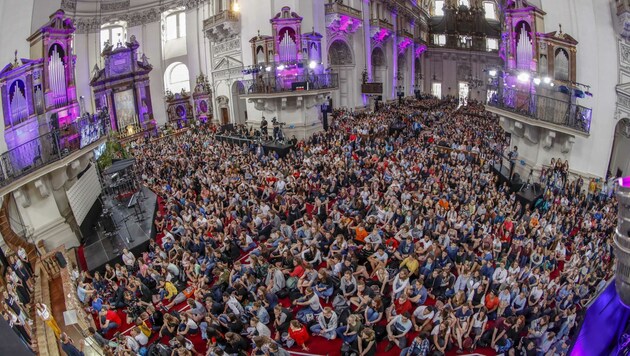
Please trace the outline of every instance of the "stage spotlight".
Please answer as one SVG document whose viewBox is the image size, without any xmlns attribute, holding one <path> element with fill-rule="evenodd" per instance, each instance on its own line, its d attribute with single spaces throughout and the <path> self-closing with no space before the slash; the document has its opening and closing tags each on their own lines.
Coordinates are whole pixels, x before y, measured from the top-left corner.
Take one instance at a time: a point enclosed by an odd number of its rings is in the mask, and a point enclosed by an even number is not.
<svg viewBox="0 0 630 356">
<path fill-rule="evenodd" d="M 285 69 L 285 65 L 282 64 L 278 66 L 278 70 L 282 71 L 283 70 Z"/>
<path fill-rule="evenodd" d="M 539 85 L 541 83 L 541 79 L 537 77 L 536 79 L 535 77 L 533 81 L 535 85 Z"/>
<path fill-rule="evenodd" d="M 546 84 L 550 84 L 551 82 L 551 78 L 549 77 L 545 77 L 544 76 L 543 81 Z"/>
<path fill-rule="evenodd" d="M 272 68 L 269 66 L 268 66 L 264 69 L 268 72 L 270 72 Z"/>
<path fill-rule="evenodd" d="M 530 79 L 530 75 L 529 74 L 525 72 L 521 72 L 517 77 L 518 81 L 522 82 L 526 82 Z"/>
<path fill-rule="evenodd" d="M 310 61 L 309 66 L 310 69 L 315 69 L 317 65 L 318 64 L 314 61 Z"/>
<path fill-rule="evenodd" d="M 495 77 L 497 75 L 497 71 L 493 69 L 489 71 L 489 75 L 493 77 Z"/>
</svg>

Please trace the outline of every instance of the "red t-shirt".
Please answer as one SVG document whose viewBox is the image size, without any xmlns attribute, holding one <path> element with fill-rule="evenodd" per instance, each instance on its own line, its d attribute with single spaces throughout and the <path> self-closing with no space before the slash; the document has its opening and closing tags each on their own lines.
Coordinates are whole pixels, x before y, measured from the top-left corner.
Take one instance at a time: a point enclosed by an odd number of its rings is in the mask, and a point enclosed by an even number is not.
<svg viewBox="0 0 630 356">
<path fill-rule="evenodd" d="M 309 338 L 310 337 L 307 330 L 303 325 L 300 329 L 295 330 L 291 328 L 289 328 L 289 334 L 291 338 L 292 339 L 299 345 L 303 345 Z"/>
<path fill-rule="evenodd" d="M 412 308 L 412 306 L 411 302 L 407 299 L 402 303 L 400 303 L 399 299 L 396 299 L 395 304 L 395 310 L 397 315 L 401 315 L 405 313 L 406 312 L 410 312 Z"/>
<path fill-rule="evenodd" d="M 108 310 L 106 313 L 106 319 L 117 324 L 118 326 L 122 325 L 122 321 L 118 314 L 114 311 L 112 310 Z"/>
</svg>

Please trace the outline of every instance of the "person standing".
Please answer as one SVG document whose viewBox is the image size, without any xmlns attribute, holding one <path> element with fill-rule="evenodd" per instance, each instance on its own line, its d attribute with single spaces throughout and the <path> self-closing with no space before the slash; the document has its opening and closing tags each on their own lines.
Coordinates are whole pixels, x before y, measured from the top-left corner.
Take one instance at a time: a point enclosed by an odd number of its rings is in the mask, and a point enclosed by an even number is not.
<svg viewBox="0 0 630 356">
<path fill-rule="evenodd" d="M 84 352 L 80 350 L 73 344 L 73 340 L 65 333 L 60 334 L 61 347 L 63 351 L 64 351 L 67 356 L 84 356 Z"/>
<path fill-rule="evenodd" d="M 36 303 L 36 308 L 37 314 L 52 330 L 57 338 L 59 338 L 62 332 L 56 321 L 45 304 L 41 303 Z"/>
</svg>

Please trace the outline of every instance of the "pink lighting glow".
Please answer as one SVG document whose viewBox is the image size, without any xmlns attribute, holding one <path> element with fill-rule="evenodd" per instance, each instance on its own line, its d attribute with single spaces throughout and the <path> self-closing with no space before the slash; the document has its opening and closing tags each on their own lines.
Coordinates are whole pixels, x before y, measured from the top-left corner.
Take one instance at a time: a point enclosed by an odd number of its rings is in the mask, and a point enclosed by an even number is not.
<svg viewBox="0 0 630 356">
<path fill-rule="evenodd" d="M 626 176 L 628 177 L 623 177 L 618 179 L 618 181 L 619 187 L 623 188 L 630 189 L 630 176 Z"/>
<path fill-rule="evenodd" d="M 427 46 L 423 44 L 424 45 L 420 45 L 417 49 L 416 47 L 415 53 L 415 57 L 419 58 L 427 49 Z"/>
<path fill-rule="evenodd" d="M 412 44 L 412 42 L 409 38 L 405 38 L 399 43 L 398 47 L 399 51 L 400 54 L 404 53 L 407 48 Z"/>
<path fill-rule="evenodd" d="M 383 42 L 390 34 L 390 33 L 387 29 L 383 28 L 381 28 L 379 32 L 374 35 L 374 40 L 378 42 Z"/>
</svg>

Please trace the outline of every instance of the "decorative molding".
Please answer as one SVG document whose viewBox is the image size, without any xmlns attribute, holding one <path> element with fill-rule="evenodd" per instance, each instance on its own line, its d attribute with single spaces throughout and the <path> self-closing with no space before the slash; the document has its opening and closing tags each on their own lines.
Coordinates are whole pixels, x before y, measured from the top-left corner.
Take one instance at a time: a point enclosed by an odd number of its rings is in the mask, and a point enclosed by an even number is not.
<svg viewBox="0 0 630 356">
<path fill-rule="evenodd" d="M 88 33 L 100 31 L 101 25 L 113 21 L 126 21 L 128 27 L 133 27 L 159 21 L 163 12 L 183 7 L 187 9 L 194 9 L 209 0 L 175 0 L 163 3 L 161 5 L 148 8 L 136 9 L 130 7 L 130 0 L 124 0 L 111 3 L 101 3 L 101 11 L 106 12 L 98 15 L 94 13 L 77 15 L 73 20 L 76 27 L 76 33 Z M 62 9 L 67 9 L 76 12 L 76 0 L 62 0 Z"/>
<path fill-rule="evenodd" d="M 241 49 L 241 39 L 239 35 L 238 37 L 221 42 L 214 44 L 212 48 L 213 57 L 217 57 L 228 52 L 237 51 Z"/>
<path fill-rule="evenodd" d="M 61 9 L 65 11 L 72 11 L 76 10 L 76 0 L 62 0 L 61 3 Z"/>
<path fill-rule="evenodd" d="M 125 10 L 129 9 L 130 5 L 130 0 L 121 0 L 123 1 L 109 2 L 102 2 L 100 5 L 100 10 L 103 11 L 118 11 Z"/>
<path fill-rule="evenodd" d="M 620 60 L 620 64 L 622 65 L 627 64 L 625 65 L 630 65 L 630 45 L 627 45 L 621 41 L 619 42 L 620 48 L 619 46 Z"/>
</svg>

